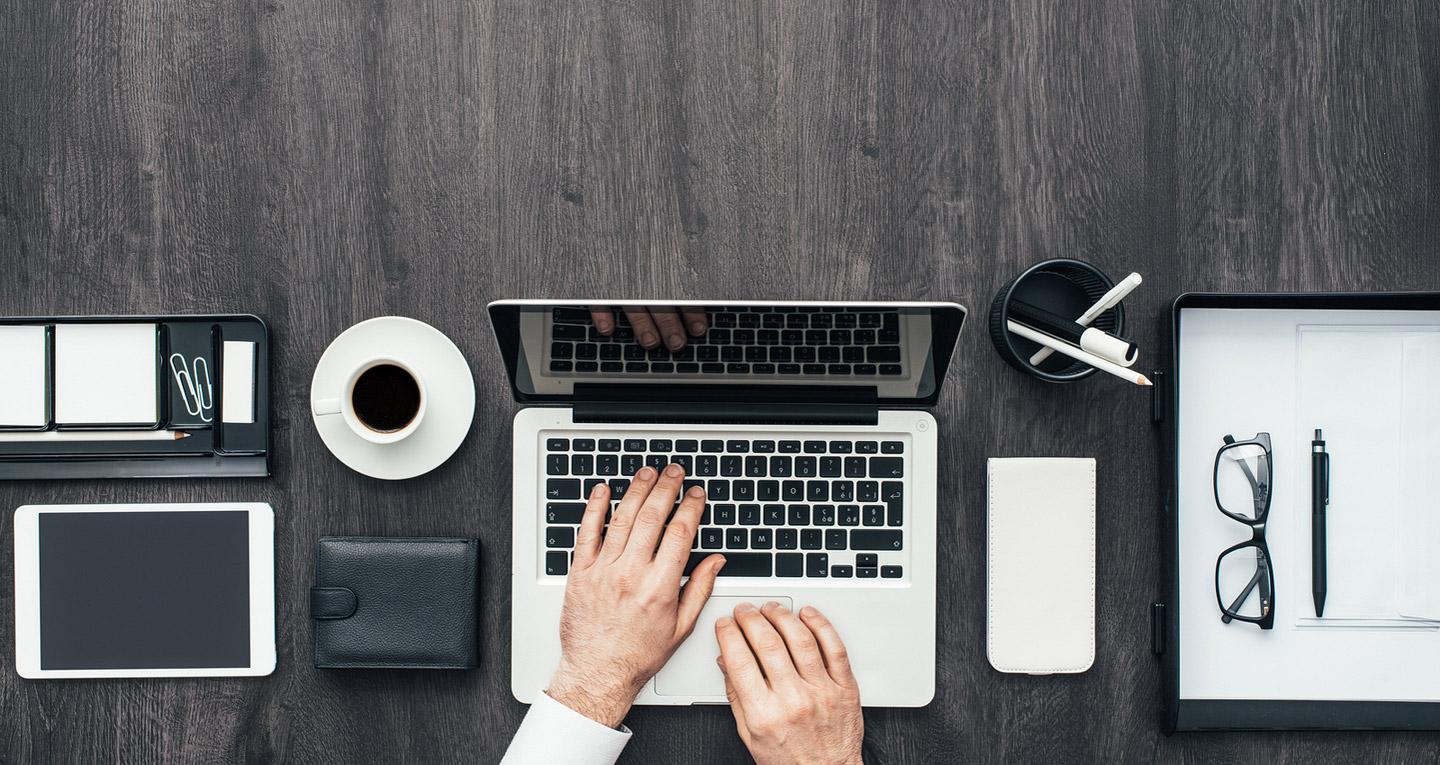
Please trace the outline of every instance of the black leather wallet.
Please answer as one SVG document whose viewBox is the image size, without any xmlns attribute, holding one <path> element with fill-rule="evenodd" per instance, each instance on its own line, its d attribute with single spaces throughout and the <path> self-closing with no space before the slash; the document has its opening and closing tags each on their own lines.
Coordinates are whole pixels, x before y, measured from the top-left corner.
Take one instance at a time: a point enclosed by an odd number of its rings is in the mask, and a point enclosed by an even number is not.
<svg viewBox="0 0 1440 765">
<path fill-rule="evenodd" d="M 315 585 L 310 592 L 310 609 L 314 627 L 314 664 L 321 668 L 472 668 L 478 665 L 477 633 L 478 539 L 464 538 L 322 537 L 317 544 Z"/>
</svg>

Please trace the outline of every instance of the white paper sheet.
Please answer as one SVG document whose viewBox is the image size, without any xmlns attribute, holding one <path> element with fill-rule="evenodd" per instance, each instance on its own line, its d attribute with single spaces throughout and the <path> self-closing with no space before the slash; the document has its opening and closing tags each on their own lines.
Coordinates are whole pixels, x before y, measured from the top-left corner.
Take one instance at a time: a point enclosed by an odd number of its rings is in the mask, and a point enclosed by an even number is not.
<svg viewBox="0 0 1440 765">
<path fill-rule="evenodd" d="M 1297 626 L 1314 609 L 1309 596 L 1309 448 L 1314 414 L 1301 415 L 1298 389 L 1300 326 L 1327 325 L 1409 327 L 1418 332 L 1440 331 L 1440 312 L 1186 309 L 1182 314 L 1179 364 L 1178 469 L 1180 696 L 1187 699 L 1280 699 L 1437 701 L 1440 691 L 1440 630 L 1425 624 L 1397 629 L 1371 626 L 1313 629 Z M 1275 629 L 1264 631 L 1245 623 L 1222 624 L 1213 584 L 1218 552 L 1249 537 L 1249 529 L 1217 511 L 1212 492 L 1213 459 L 1225 433 L 1248 437 L 1259 431 L 1270 431 L 1275 450 L 1276 480 L 1267 537 L 1274 559 L 1277 589 Z M 1354 472 L 1356 447 L 1339 443 L 1346 426 L 1323 424 L 1335 455 L 1334 478 L 1341 480 L 1342 463 Z M 1400 398 L 1399 379 L 1367 386 L 1367 396 Z M 1402 437 L 1398 430 L 1388 435 L 1392 441 Z"/>
<path fill-rule="evenodd" d="M 46 425 L 46 328 L 42 326 L 0 326 L 0 426 L 25 427 L 39 427 Z"/>
<path fill-rule="evenodd" d="M 1403 343 L 1402 406 L 1407 415 L 1403 421 L 1397 459 L 1401 467 L 1400 501 L 1401 505 L 1400 524 L 1408 531 L 1400 537 L 1399 556 L 1405 575 L 1400 579 L 1396 606 L 1403 617 L 1440 619 L 1440 334 L 1425 334 L 1406 338 Z"/>
<path fill-rule="evenodd" d="M 152 324 L 87 324 L 57 324 L 55 330 L 55 420 L 63 424 L 120 424 L 153 425 L 158 421 L 157 400 L 158 356 L 156 326 Z"/>
</svg>

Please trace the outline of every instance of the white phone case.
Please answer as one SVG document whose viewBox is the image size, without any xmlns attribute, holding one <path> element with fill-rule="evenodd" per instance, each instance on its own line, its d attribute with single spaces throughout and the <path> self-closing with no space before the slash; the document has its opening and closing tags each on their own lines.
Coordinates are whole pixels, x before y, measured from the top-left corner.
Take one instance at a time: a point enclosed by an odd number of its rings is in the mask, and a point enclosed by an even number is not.
<svg viewBox="0 0 1440 765">
<path fill-rule="evenodd" d="M 1080 673 L 1092 667 L 1095 655 L 1096 564 L 1095 560 L 1096 462 L 1089 458 L 992 458 L 988 461 L 987 538 L 987 655 L 992 666 L 1001 672 L 1037 674 Z"/>
</svg>

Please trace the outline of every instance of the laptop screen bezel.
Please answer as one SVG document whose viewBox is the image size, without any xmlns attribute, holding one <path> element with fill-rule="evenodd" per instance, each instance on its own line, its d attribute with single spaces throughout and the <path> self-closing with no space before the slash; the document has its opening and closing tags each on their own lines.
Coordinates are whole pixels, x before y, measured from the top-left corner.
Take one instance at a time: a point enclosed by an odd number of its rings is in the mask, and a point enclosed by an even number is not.
<svg viewBox="0 0 1440 765">
<path fill-rule="evenodd" d="M 524 405 L 569 405 L 575 402 L 575 394 L 545 394 L 523 391 L 517 384 L 520 345 L 520 317 L 525 308 L 586 307 L 599 304 L 618 307 L 659 305 L 681 307 L 707 306 L 808 307 L 836 308 L 845 307 L 888 309 L 927 309 L 931 311 L 931 356 L 934 366 L 935 385 L 928 395 L 912 397 L 883 397 L 876 399 L 877 406 L 888 408 L 917 408 L 934 406 L 938 398 L 969 312 L 963 305 L 951 302 L 735 300 L 690 301 L 686 300 L 583 300 L 508 299 L 491 302 L 487 308 L 514 399 Z M 727 384 L 723 387 L 743 391 L 749 389 L 773 389 L 785 386 L 762 384 Z M 633 383 L 661 389 L 665 387 L 665 380 Z M 852 390 L 866 386 L 836 385 L 838 390 Z M 613 383 L 619 388 L 629 383 Z"/>
</svg>

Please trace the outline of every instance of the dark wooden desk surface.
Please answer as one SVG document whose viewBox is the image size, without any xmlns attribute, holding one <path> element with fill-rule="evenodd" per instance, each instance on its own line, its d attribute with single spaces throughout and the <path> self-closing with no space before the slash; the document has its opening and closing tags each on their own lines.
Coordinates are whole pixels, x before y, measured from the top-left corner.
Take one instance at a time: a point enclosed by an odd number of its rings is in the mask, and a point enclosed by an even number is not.
<svg viewBox="0 0 1440 765">
<path fill-rule="evenodd" d="M 464 1 L 12 3 L 0 21 L 0 308 L 5 314 L 251 311 L 267 318 L 275 336 L 275 474 L 270 480 L 11 483 L 0 485 L 0 507 L 36 502 L 262 500 L 276 507 L 280 668 L 268 679 L 27 682 L 13 674 L 12 548 L 7 518 L 0 572 L 0 761 L 497 760 L 524 711 L 509 695 L 509 398 L 483 305 L 499 297 L 867 298 L 960 300 L 982 316 L 997 286 L 1024 265 L 1051 256 L 1081 256 L 1118 275 L 1138 269 L 1147 281 L 1127 305 L 1146 353 L 1161 351 L 1158 318 L 1183 290 L 1359 290 L 1440 288 L 1440 7 L 1432 3 L 1124 2 L 1032 3 Z M 1144 393 L 1103 379 L 1068 388 L 1033 383 L 1001 365 L 979 321 L 968 328 L 942 401 L 939 695 L 928 709 L 867 712 L 867 749 L 875 763 L 967 759 L 1436 759 L 1440 734 L 1159 735 L 1160 680 L 1145 617 L 1160 581 L 1158 458 Z M 983 463 L 987 455 L 1096 455 L 1100 462 L 1099 651 L 1094 670 L 1075 678 L 1031 678 L 996 674 L 984 657 Z M 320 672 L 310 667 L 306 601 L 315 539 L 323 533 L 476 535 L 484 541 L 483 668 L 470 672 Z M 379 314 L 413 315 L 446 331 L 474 364 L 479 400 L 474 430 L 454 459 L 422 479 L 389 485 L 350 472 L 327 453 L 305 413 L 309 377 L 325 344 L 348 325 Z M 633 712 L 628 762 L 727 762 L 745 758 L 726 709 L 644 709 Z"/>
</svg>

